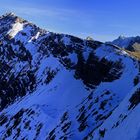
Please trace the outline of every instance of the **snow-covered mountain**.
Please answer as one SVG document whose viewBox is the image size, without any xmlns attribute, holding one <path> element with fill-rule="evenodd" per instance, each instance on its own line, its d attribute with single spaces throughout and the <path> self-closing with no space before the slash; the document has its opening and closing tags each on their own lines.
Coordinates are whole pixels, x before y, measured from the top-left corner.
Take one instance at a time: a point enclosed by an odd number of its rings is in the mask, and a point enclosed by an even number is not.
<svg viewBox="0 0 140 140">
<path fill-rule="evenodd" d="M 140 36 L 133 37 L 129 37 L 119 36 L 118 38 L 111 42 L 111 44 L 113 44 L 126 49 L 132 51 L 140 51 Z"/>
<path fill-rule="evenodd" d="M 0 139 L 3 140 L 93 140 L 99 140 L 103 139 L 110 140 L 114 139 L 118 140 L 125 139 L 138 140 L 140 137 L 140 119 L 139 115 L 140 105 L 140 62 L 123 50 L 108 44 L 108 45 L 98 41 L 81 39 L 70 35 L 53 33 L 42 29 L 31 23 L 18 17 L 12 13 L 10 13 L 0 17 L 0 106 Z"/>
</svg>

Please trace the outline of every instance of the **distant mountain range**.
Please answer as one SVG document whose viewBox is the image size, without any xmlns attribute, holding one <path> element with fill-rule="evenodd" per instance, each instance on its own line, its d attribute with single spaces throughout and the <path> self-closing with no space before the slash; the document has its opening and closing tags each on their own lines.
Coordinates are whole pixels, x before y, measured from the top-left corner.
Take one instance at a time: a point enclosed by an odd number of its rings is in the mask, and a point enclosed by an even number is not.
<svg viewBox="0 0 140 140">
<path fill-rule="evenodd" d="M 82 39 L 71 35 L 54 33 L 40 28 L 34 24 L 27 21 L 19 17 L 12 13 L 8 13 L 0 17 L 0 139 L 3 140 L 113 140 L 140 140 L 140 64 L 140 37 L 131 37 L 129 38 L 121 37 L 111 42 L 102 43 L 102 42 L 91 39 Z"/>
<path fill-rule="evenodd" d="M 140 36 L 132 37 L 127 37 L 119 36 L 121 37 L 117 37 L 119 38 L 111 42 L 114 43 L 112 44 L 118 45 L 118 46 L 126 49 L 132 51 L 140 51 Z"/>
</svg>

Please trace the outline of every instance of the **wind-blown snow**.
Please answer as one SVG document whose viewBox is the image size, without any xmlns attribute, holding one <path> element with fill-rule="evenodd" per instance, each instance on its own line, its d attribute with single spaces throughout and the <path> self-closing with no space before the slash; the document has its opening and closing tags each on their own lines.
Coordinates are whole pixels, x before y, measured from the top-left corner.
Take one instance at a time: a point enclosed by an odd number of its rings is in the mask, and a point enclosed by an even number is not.
<svg viewBox="0 0 140 140">
<path fill-rule="evenodd" d="M 17 34 L 19 32 L 22 30 L 23 30 L 23 23 L 18 22 L 14 24 L 13 23 L 12 28 L 8 33 L 13 39 Z"/>
</svg>

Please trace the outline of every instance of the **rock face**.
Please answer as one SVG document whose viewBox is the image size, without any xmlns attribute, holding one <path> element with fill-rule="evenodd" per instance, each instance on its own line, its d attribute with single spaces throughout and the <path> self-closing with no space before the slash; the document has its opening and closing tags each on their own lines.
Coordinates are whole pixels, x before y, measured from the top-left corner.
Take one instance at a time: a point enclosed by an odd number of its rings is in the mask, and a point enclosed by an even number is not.
<svg viewBox="0 0 140 140">
<path fill-rule="evenodd" d="M 130 139 L 132 138 L 138 137 L 137 133 L 140 130 L 137 122 L 140 121 L 138 116 L 136 120 L 133 116 L 140 107 L 139 105 L 140 101 L 139 98 L 140 65 L 139 61 L 131 57 L 125 52 L 118 48 L 93 40 L 85 40 L 72 36 L 64 34 L 58 34 L 43 30 L 31 23 L 10 13 L 0 17 L 0 112 L 0 138 L 3 140 L 7 140 L 11 139 L 16 140 L 67 140 L 91 140 L 110 139 L 115 136 L 117 140 L 122 137 Z M 129 135 L 125 133 L 130 130 L 137 128 L 137 130 Z M 120 136 L 116 134 L 120 134 L 121 130 L 125 131 Z M 129 121 L 134 119 L 134 123 L 131 127 L 131 121 Z"/>
</svg>

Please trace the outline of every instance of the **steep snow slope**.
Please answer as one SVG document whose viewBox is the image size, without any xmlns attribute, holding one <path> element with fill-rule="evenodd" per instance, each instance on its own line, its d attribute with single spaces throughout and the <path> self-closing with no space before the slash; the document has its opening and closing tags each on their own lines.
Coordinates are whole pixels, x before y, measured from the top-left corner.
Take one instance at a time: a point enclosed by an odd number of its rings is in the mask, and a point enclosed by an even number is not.
<svg viewBox="0 0 140 140">
<path fill-rule="evenodd" d="M 115 123 L 120 112 L 125 113 L 121 108 L 126 108 L 125 102 L 129 103 L 128 99 L 131 94 L 139 85 L 139 62 L 132 58 L 122 51 L 110 45 L 106 45 L 98 41 L 84 40 L 70 35 L 58 34 L 43 30 L 35 25 L 24 20 L 12 14 L 6 14 L 0 18 L 0 99 L 1 103 L 0 110 L 0 138 L 4 140 L 9 140 L 13 139 L 18 140 L 24 139 L 31 140 L 66 140 L 68 139 L 73 140 L 108 139 L 115 136 L 113 135 L 126 127 L 122 125 L 122 129 L 115 128 L 111 131 L 111 125 Z M 129 112 L 130 111 L 135 114 L 134 106 L 138 104 L 136 99 L 133 104 L 133 100 L 132 98 L 128 113 L 130 119 L 126 122 L 131 125 L 129 121 L 133 119 Z M 126 138 L 131 139 L 131 136 L 136 136 L 137 130 Z M 124 138 L 126 134 L 121 133 Z M 105 127 L 106 132 L 103 131 Z M 118 136 L 117 139 L 122 138 Z"/>
<path fill-rule="evenodd" d="M 96 139 L 102 139 L 100 138 L 107 140 L 111 140 L 112 138 L 116 140 L 124 139 L 139 140 L 140 138 L 140 126 L 139 111 L 140 107 L 139 105 L 140 101 L 139 96 L 140 98 L 140 84 L 137 85 L 137 86 L 132 89 L 130 93 L 128 93 L 128 94 L 120 104 L 114 111 L 113 113 L 105 122 L 96 132 Z"/>
</svg>

